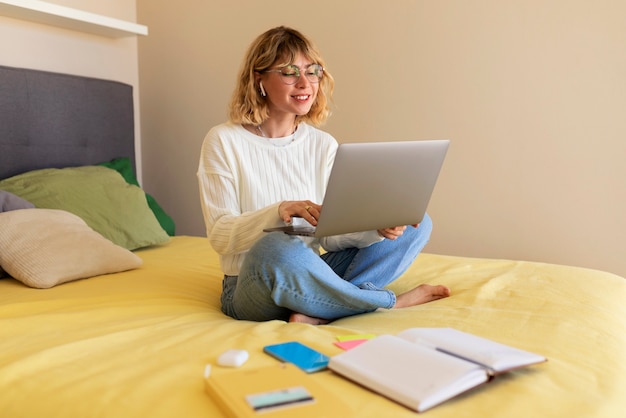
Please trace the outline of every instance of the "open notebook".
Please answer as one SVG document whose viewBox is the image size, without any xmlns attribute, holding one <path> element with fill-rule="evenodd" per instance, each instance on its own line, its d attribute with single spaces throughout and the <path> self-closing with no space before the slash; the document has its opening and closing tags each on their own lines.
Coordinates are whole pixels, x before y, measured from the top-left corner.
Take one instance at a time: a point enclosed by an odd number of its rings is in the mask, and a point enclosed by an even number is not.
<svg viewBox="0 0 626 418">
<path fill-rule="evenodd" d="M 370 340 L 358 346 L 331 358 L 329 368 L 335 372 L 416 411 L 421 412 L 479 385 L 486 382 L 495 375 L 514 369 L 546 361 L 545 357 L 449 328 L 413 328 L 404 331 L 396 336 L 384 335 Z"/>
</svg>

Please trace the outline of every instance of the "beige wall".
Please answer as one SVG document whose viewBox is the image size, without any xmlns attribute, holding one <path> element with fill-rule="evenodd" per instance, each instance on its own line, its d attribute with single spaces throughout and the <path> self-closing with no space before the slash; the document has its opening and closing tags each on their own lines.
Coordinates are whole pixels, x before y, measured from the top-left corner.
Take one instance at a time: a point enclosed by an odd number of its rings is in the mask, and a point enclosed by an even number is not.
<svg viewBox="0 0 626 418">
<path fill-rule="evenodd" d="M 208 128 L 225 120 L 225 110 L 244 49 L 259 32 L 281 23 L 301 29 L 316 41 L 337 81 L 335 113 L 326 127 L 340 142 L 445 138 L 453 142 L 429 210 L 435 221 L 435 230 L 427 251 L 445 254 L 534 260 L 596 268 L 626 275 L 624 247 L 626 240 L 626 163 L 626 53 L 625 1 L 550 0 L 410 1 L 321 0 L 313 3 L 267 0 L 262 2 L 137 0 L 139 21 L 150 26 L 150 36 L 139 40 L 145 187 L 156 196 L 177 220 L 179 233 L 203 235 L 204 229 L 198 201 L 195 173 L 200 145 Z"/>
<path fill-rule="evenodd" d="M 138 81 L 137 40 L 135 36 L 120 38 L 109 38 L 61 28 L 0 16 L 0 65 L 39 69 L 116 80 L 132 85 L 135 90 L 135 116 L 136 122 L 137 152 L 140 153 L 140 131 Z M 136 9 L 135 0 L 110 0 L 106 1 L 90 0 L 47 0 L 47 2 L 113 18 L 134 22 L 136 18 Z M 138 168 L 141 168 L 139 160 Z"/>
<path fill-rule="evenodd" d="M 113 79 L 131 84 L 138 84 L 137 59 L 137 44 L 136 37 L 113 39 L 26 21 L 0 16 L 0 62 L 4 65 L 32 68 Z M 111 0 L 104 2 L 96 0 L 47 0 L 47 2 L 109 17 L 134 22 L 136 18 L 136 9 L 135 0 Z"/>
<path fill-rule="evenodd" d="M 535 260 L 600 268 L 626 276 L 626 258 L 623 251 L 626 240 L 626 164 L 626 117 L 626 24 L 626 3 L 619 1 L 535 1 L 463 0 L 374 2 L 367 0 L 317 1 L 315 6 L 272 0 L 262 2 L 129 0 L 57 0 L 51 2 L 150 26 L 150 36 L 139 38 L 140 66 L 137 70 L 137 37 L 113 39 L 0 17 L 0 64 L 116 79 L 141 88 L 142 139 L 144 185 L 176 219 L 180 233 L 203 235 L 195 175 L 199 147 L 206 130 L 225 119 L 225 108 L 244 49 L 257 33 L 281 23 L 299 28 L 316 40 L 337 80 L 335 113 L 326 127 L 340 142 L 440 138 L 451 138 L 453 143 L 429 210 L 437 225 L 427 250 L 434 253 Z M 137 103 L 138 138 L 140 123 Z"/>
</svg>

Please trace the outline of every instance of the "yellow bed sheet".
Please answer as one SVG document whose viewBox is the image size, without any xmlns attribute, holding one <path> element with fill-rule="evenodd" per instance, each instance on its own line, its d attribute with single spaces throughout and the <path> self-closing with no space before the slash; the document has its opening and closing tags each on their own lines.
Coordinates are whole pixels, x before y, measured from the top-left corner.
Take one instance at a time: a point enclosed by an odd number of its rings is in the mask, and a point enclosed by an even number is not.
<svg viewBox="0 0 626 418">
<path fill-rule="evenodd" d="M 204 389 L 204 365 L 214 364 L 219 353 L 231 348 L 248 349 L 251 358 L 243 367 L 250 368 L 273 364 L 277 361 L 262 353 L 263 345 L 296 339 L 331 356 L 342 351 L 332 343 L 341 335 L 395 333 L 410 327 L 453 327 L 548 356 L 549 362 L 510 373 L 426 412 L 429 417 L 622 417 L 626 407 L 626 279 L 599 271 L 537 263 L 465 258 L 423 254 L 391 289 L 401 292 L 420 283 L 442 283 L 451 287 L 453 294 L 450 298 L 403 310 L 382 311 L 343 319 L 322 327 L 273 321 L 261 323 L 231 320 L 220 312 L 221 274 L 217 258 L 204 237 L 175 237 L 166 245 L 136 252 L 145 262 L 138 270 L 67 283 L 48 290 L 30 289 L 11 279 L 0 279 L 0 412 L 5 417 L 218 417 L 222 415 Z M 412 417 L 415 413 L 326 371 L 311 376 L 342 398 L 354 417 Z"/>
</svg>

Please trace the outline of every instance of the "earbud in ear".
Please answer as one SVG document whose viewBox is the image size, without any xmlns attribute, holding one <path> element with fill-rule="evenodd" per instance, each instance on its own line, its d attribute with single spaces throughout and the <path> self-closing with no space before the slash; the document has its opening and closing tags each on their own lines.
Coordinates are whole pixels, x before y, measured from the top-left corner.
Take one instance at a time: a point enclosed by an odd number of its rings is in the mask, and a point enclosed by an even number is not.
<svg viewBox="0 0 626 418">
<path fill-rule="evenodd" d="M 262 96 L 264 97 L 268 96 L 267 95 L 264 89 L 262 82 L 260 82 L 259 85 L 260 91 Z"/>
</svg>

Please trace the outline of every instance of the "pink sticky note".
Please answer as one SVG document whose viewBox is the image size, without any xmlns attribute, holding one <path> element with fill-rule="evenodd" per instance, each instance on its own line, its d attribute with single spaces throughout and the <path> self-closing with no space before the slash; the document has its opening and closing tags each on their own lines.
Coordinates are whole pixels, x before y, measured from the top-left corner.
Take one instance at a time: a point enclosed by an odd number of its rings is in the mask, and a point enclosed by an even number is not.
<svg viewBox="0 0 626 418">
<path fill-rule="evenodd" d="M 345 350 L 348 350 L 357 346 L 364 342 L 368 341 L 368 339 L 353 339 L 355 340 L 340 341 L 334 342 L 335 345 Z"/>
</svg>

